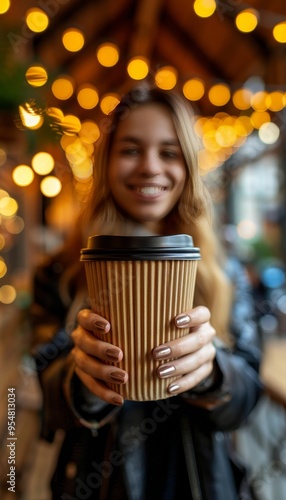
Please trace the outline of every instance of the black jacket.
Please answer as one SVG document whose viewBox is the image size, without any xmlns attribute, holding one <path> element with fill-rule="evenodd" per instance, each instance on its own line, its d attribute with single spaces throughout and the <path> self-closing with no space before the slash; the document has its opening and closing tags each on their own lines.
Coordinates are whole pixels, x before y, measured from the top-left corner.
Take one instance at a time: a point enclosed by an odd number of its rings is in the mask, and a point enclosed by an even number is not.
<svg viewBox="0 0 286 500">
<path fill-rule="evenodd" d="M 98 500 L 175 500 L 179 499 L 232 500 L 253 498 L 248 488 L 246 471 L 235 455 L 230 437 L 231 433 L 245 422 L 257 401 L 262 389 L 258 374 L 260 356 L 253 319 L 252 299 L 246 278 L 242 279 L 243 270 L 237 261 L 229 262 L 228 273 L 235 279 L 234 266 L 240 278 L 236 284 L 235 302 L 233 313 L 233 330 L 235 342 L 232 352 L 221 344 L 217 346 L 216 364 L 221 375 L 219 384 L 208 392 L 191 391 L 186 394 L 154 402 L 126 402 L 122 408 L 104 404 L 86 405 L 85 399 L 81 400 L 82 386 L 73 371 L 73 362 L 68 354 L 72 346 L 68 332 L 62 328 L 47 342 L 38 343 L 34 351 L 44 398 L 42 435 L 50 440 L 58 429 L 65 429 L 65 437 L 52 482 L 53 500 L 83 499 Z M 39 268 L 35 278 L 35 297 L 33 317 L 36 321 L 36 330 L 46 320 L 52 329 L 60 326 L 66 312 L 58 294 L 56 265 Z"/>
</svg>

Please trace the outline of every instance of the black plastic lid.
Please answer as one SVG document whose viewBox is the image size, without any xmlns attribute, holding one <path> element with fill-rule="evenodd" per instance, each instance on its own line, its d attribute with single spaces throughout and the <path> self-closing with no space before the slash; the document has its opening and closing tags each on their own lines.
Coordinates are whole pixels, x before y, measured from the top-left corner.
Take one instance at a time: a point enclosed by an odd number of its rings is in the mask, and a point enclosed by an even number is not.
<svg viewBox="0 0 286 500">
<path fill-rule="evenodd" d="M 192 237 L 186 234 L 178 234 L 180 235 L 162 236 L 122 236 L 98 235 L 89 237 L 88 242 L 88 247 L 81 250 L 81 261 L 98 260 L 126 260 L 198 260 L 201 258 L 199 248 L 193 246 L 193 241 Z"/>
</svg>

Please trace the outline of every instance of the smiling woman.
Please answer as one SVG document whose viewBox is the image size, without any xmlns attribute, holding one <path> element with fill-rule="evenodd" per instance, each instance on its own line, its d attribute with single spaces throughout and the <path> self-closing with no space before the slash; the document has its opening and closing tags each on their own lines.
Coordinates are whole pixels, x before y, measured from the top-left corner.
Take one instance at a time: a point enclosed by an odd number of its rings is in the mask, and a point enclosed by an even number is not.
<svg viewBox="0 0 286 500">
<path fill-rule="evenodd" d="M 54 337 L 35 352 L 44 395 L 43 430 L 47 438 L 60 427 L 66 430 L 65 439 L 53 480 L 53 499 L 81 497 L 82 492 L 94 500 L 172 500 L 189 497 L 194 500 L 235 499 L 241 494 L 246 500 L 251 498 L 241 474 L 239 492 L 233 470 L 238 476 L 239 471 L 228 451 L 227 431 L 239 427 L 257 403 L 261 388 L 258 375 L 259 355 L 249 343 L 239 350 L 234 342 L 227 344 L 232 326 L 230 318 L 232 307 L 229 283 L 217 260 L 217 248 L 211 223 L 210 200 L 199 173 L 192 110 L 181 95 L 143 86 L 131 90 L 111 113 L 108 129 L 104 131 L 96 150 L 93 187 L 84 212 L 71 237 L 62 250 L 39 268 L 35 278 L 35 300 L 32 313 L 36 344 L 44 323 Z M 169 322 L 176 333 L 165 343 L 160 343 L 159 298 L 149 290 L 158 287 L 159 277 L 149 271 L 150 287 L 144 272 L 140 283 L 121 305 L 119 291 L 130 276 L 110 272 L 106 279 L 102 267 L 94 268 L 98 281 L 92 293 L 102 298 L 103 303 L 90 305 L 83 270 L 79 265 L 80 250 L 90 235 L 123 235 L 128 233 L 161 236 L 185 234 L 191 236 L 201 252 L 194 294 L 194 307 L 174 311 Z M 121 388 L 132 378 L 139 380 L 141 376 L 147 386 L 153 378 L 157 382 L 164 380 L 163 400 L 125 400 Z M 148 342 L 147 353 L 136 335 L 136 326 L 140 321 L 133 297 L 147 297 L 152 303 L 151 323 L 143 322 L 144 337 Z M 115 317 L 125 316 L 120 328 L 127 343 L 127 348 L 114 340 L 115 321 L 107 319 L 108 289 L 118 301 L 111 306 Z M 188 298 L 193 292 L 193 279 L 179 277 L 168 295 L 179 297 L 184 287 Z M 128 358 L 129 343 L 143 361 L 143 368 L 123 365 L 121 361 Z M 51 345 L 58 347 L 63 335 L 65 340 L 63 347 L 52 359 L 46 357 Z M 74 477 L 66 477 L 65 472 L 70 462 L 76 466 Z M 162 310 L 170 309 L 165 284 Z M 233 333 L 240 339 L 242 323 L 234 325 Z M 172 281 L 166 271 L 165 277 L 162 281 Z M 133 263 L 130 251 L 127 261 Z"/>
</svg>

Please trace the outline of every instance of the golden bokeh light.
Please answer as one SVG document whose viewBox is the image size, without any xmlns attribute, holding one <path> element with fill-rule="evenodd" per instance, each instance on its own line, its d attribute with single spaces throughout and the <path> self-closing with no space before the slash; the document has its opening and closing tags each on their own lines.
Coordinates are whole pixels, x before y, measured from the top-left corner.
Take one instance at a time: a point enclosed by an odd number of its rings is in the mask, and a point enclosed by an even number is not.
<svg viewBox="0 0 286 500">
<path fill-rule="evenodd" d="M 72 135 L 76 134 L 80 131 L 81 127 L 81 123 L 78 117 L 74 115 L 65 115 L 63 119 L 62 120 L 61 125 L 63 133 L 67 135 Z"/>
<path fill-rule="evenodd" d="M 4 235 L 0 233 L 0 251 L 1 249 L 2 251 L 5 246 L 6 241 Z"/>
<path fill-rule="evenodd" d="M 183 93 L 186 98 L 191 101 L 196 101 L 202 98 L 204 94 L 205 90 L 204 84 L 203 81 L 197 78 L 193 78 L 185 82 L 183 86 Z"/>
<path fill-rule="evenodd" d="M 100 107 L 103 113 L 107 115 L 112 112 L 115 107 L 119 104 L 120 100 L 118 94 L 112 93 L 103 96 L 100 102 Z"/>
<path fill-rule="evenodd" d="M 24 220 L 20 217 L 16 215 L 15 217 L 9 218 L 5 221 L 5 226 L 7 230 L 10 234 L 18 234 L 22 232 L 25 226 Z"/>
<path fill-rule="evenodd" d="M 33 87 L 40 87 L 46 84 L 46 83 L 48 79 L 48 75 L 46 69 L 42 66 L 33 66 L 29 67 L 25 74 L 27 82 Z"/>
<path fill-rule="evenodd" d="M 19 109 L 19 115 L 23 126 L 31 130 L 36 130 L 40 128 L 43 125 L 44 119 L 42 115 L 28 112 L 26 108 L 20 104 Z"/>
<path fill-rule="evenodd" d="M 251 104 L 252 108 L 256 111 L 265 111 L 267 108 L 268 97 L 268 93 L 265 91 L 257 91 L 251 98 Z"/>
<path fill-rule="evenodd" d="M 17 165 L 19 166 L 15 167 L 12 173 L 12 178 L 15 184 L 19 186 L 24 187 L 29 185 L 33 182 L 34 178 L 34 173 L 32 169 L 27 165 Z"/>
<path fill-rule="evenodd" d="M 254 111 L 251 115 L 251 121 L 255 129 L 259 129 L 263 124 L 271 121 L 271 119 L 270 114 L 266 111 Z"/>
<path fill-rule="evenodd" d="M 240 237 L 244 239 L 251 239 L 256 236 L 257 232 L 257 225 L 251 220 L 250 220 L 244 219 L 246 220 L 241 220 L 237 226 L 237 232 Z"/>
<path fill-rule="evenodd" d="M 285 107 L 286 103 L 286 98 L 285 94 L 281 91 L 272 91 L 274 92 L 270 92 L 266 98 L 265 103 L 268 109 L 275 112 L 282 110 Z"/>
<path fill-rule="evenodd" d="M 6 275 L 7 271 L 7 266 L 3 258 L 1 256 L 0 258 L 0 278 L 2 278 Z"/>
<path fill-rule="evenodd" d="M 205 18 L 209 17 L 215 12 L 216 8 L 216 4 L 215 0 L 195 0 L 193 7 L 196 14 L 200 17 Z"/>
<path fill-rule="evenodd" d="M 235 91 L 232 97 L 233 103 L 236 108 L 240 110 L 246 110 L 250 108 L 251 106 L 251 102 L 252 92 L 248 89 L 247 89 L 242 88 Z"/>
<path fill-rule="evenodd" d="M 61 182 L 57 177 L 53 176 L 47 176 L 41 181 L 40 185 L 40 189 L 43 195 L 50 198 L 57 196 L 60 192 L 62 188 L 62 186 Z"/>
<path fill-rule="evenodd" d="M 96 55 L 99 62 L 102 66 L 109 67 L 115 66 L 119 59 L 119 50 L 117 46 L 115 44 L 111 43 L 103 43 L 98 47 Z"/>
<path fill-rule="evenodd" d="M 141 80 L 145 78 L 148 74 L 149 70 L 149 63 L 147 59 L 142 57 L 133 57 L 129 62 L 127 66 L 127 71 L 130 77 L 135 80 Z"/>
<path fill-rule="evenodd" d="M 40 152 L 36 154 L 35 154 L 31 160 L 31 164 L 35 172 L 40 175 L 46 175 L 50 173 L 53 170 L 54 166 L 54 159 L 51 154 L 50 154 L 46 152 Z"/>
<path fill-rule="evenodd" d="M 4 14 L 9 10 L 11 3 L 10 5 L 10 0 L 1 0 L 0 7 L 0 15 L 3 14 Z"/>
<path fill-rule="evenodd" d="M 211 103 L 216 106 L 223 106 L 227 104 L 230 99 L 231 95 L 228 85 L 221 83 L 220 84 L 216 84 L 214 85 L 209 89 L 208 96 Z"/>
<path fill-rule="evenodd" d="M 86 85 L 84 86 L 83 86 L 78 89 L 77 98 L 79 105 L 84 109 L 93 109 L 97 105 L 99 101 L 99 97 L 97 89 L 94 86 L 90 85 Z"/>
<path fill-rule="evenodd" d="M 83 33 L 79 29 L 75 28 L 68 28 L 68 29 L 64 31 L 62 38 L 62 42 L 64 46 L 68 51 L 73 52 L 77 52 L 81 50 L 83 48 L 85 41 Z"/>
<path fill-rule="evenodd" d="M 81 131 L 80 129 L 79 135 L 82 141 L 83 142 L 89 144 L 95 143 L 99 138 L 100 136 L 100 130 L 98 126 L 95 122 L 90 120 L 87 120 L 82 123 Z"/>
<path fill-rule="evenodd" d="M 55 80 L 52 85 L 52 92 L 57 99 L 61 100 L 65 100 L 69 99 L 72 95 L 74 91 L 74 87 L 72 79 L 69 77 L 62 77 Z"/>
<path fill-rule="evenodd" d="M 39 33 L 45 31 L 49 24 L 49 19 L 47 15 L 42 9 L 36 8 L 32 8 L 27 11 L 25 16 L 27 25 L 32 32 Z"/>
<path fill-rule="evenodd" d="M 6 305 L 11 304 L 15 301 L 17 295 L 16 291 L 14 287 L 10 285 L 4 285 L 0 287 L 0 302 L 1 302 Z"/>
<path fill-rule="evenodd" d="M 5 217 L 10 217 L 16 214 L 18 207 L 17 201 L 13 198 L 8 196 L 5 196 L 0 199 L 0 215 L 7 216 Z"/>
<path fill-rule="evenodd" d="M 235 23 L 237 27 L 241 32 L 248 33 L 254 30 L 256 27 L 258 23 L 258 16 L 259 18 L 258 12 L 254 9 L 246 9 L 242 11 L 236 16 Z"/>
<path fill-rule="evenodd" d="M 237 127 L 240 131 L 240 135 L 243 135 L 244 130 L 246 132 L 244 133 L 248 136 L 252 133 L 254 128 L 250 117 L 246 115 L 242 115 L 236 119 L 235 123 L 235 127 Z"/>
<path fill-rule="evenodd" d="M 7 154 L 5 150 L 1 147 L 0 148 L 0 167 L 6 162 L 7 158 Z"/>
<path fill-rule="evenodd" d="M 155 75 L 155 82 L 158 87 L 164 90 L 170 90 L 174 88 L 177 82 L 177 70 L 172 66 L 164 66 L 157 71 Z"/>
<path fill-rule="evenodd" d="M 280 43 L 286 43 L 286 21 L 285 21 L 278 23 L 273 29 L 273 35 L 275 40 Z"/>
</svg>

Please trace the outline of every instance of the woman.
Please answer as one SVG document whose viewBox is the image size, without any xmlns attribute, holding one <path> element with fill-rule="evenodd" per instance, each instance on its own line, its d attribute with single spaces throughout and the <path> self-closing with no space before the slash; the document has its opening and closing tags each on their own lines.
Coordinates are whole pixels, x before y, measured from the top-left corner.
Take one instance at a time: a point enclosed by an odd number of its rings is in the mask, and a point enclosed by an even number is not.
<svg viewBox="0 0 286 500">
<path fill-rule="evenodd" d="M 38 348 L 36 358 L 44 396 L 43 435 L 49 439 L 58 428 L 65 429 L 66 435 L 52 483 L 53 499 L 179 499 L 233 500 L 252 497 L 247 490 L 243 469 L 234 459 L 227 433 L 239 427 L 246 419 L 258 400 L 261 389 L 258 375 L 259 355 L 250 342 L 243 344 L 239 324 L 235 324 L 235 335 L 231 340 L 232 318 L 232 289 L 217 260 L 217 245 L 211 225 L 210 200 L 198 172 L 197 151 L 192 113 L 184 99 L 175 93 L 142 87 L 132 89 L 122 100 L 104 125 L 103 136 L 96 152 L 93 189 L 86 210 L 72 241 L 67 244 L 64 250 L 38 271 L 35 282 L 35 331 L 39 333 L 49 317 L 49 335 L 58 330 L 53 339 Z M 124 401 L 121 395 L 106 386 L 109 381 L 125 385 L 129 374 L 115 365 L 125 356 L 120 347 L 97 339 L 95 334 L 107 332 L 112 327 L 106 319 L 89 310 L 82 268 L 78 262 L 79 251 L 90 234 L 125 234 L 135 231 L 162 235 L 185 233 L 191 235 L 202 256 L 198 269 L 194 308 L 189 311 L 178 311 L 175 321 L 178 328 L 190 327 L 190 334 L 154 348 L 151 354 L 154 359 L 164 361 L 157 373 L 159 378 L 177 377 L 175 383 L 169 383 L 165 399 L 161 401 L 139 402 Z M 103 363 L 112 360 L 113 365 Z"/>
</svg>

